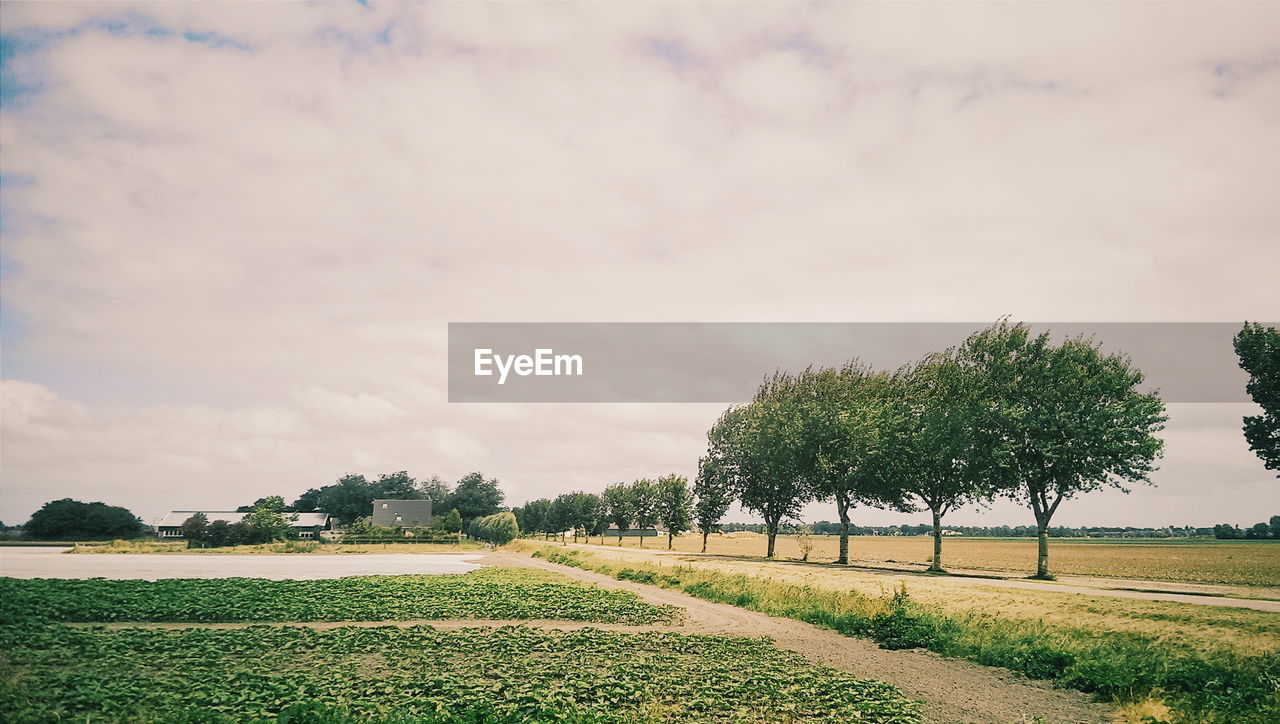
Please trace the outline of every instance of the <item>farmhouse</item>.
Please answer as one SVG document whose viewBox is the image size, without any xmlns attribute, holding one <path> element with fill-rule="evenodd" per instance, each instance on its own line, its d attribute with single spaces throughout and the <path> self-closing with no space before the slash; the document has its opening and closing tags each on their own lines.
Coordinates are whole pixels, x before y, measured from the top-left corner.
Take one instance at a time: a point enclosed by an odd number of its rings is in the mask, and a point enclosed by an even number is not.
<svg viewBox="0 0 1280 724">
<path fill-rule="evenodd" d="M 169 512 L 156 526 L 158 536 L 162 539 L 175 540 L 183 539 L 181 524 L 197 513 L 204 513 L 209 523 L 221 520 L 229 524 L 240 522 L 247 513 L 232 511 L 211 511 L 179 510 Z M 296 513 L 298 519 L 291 522 L 291 526 L 297 533 L 300 538 L 309 539 L 318 537 L 320 531 L 326 530 L 330 527 L 331 517 L 327 512 L 310 512 L 308 513 Z"/>
<path fill-rule="evenodd" d="M 373 501 L 372 524 L 379 527 L 400 528 L 430 527 L 432 523 L 432 501 L 428 499 L 417 500 L 379 499 Z"/>
</svg>

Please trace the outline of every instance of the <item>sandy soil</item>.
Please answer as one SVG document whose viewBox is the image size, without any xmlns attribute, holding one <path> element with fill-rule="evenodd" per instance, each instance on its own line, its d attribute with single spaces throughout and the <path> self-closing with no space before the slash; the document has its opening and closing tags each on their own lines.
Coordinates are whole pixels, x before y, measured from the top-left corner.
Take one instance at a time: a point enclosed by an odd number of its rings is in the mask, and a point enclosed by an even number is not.
<svg viewBox="0 0 1280 724">
<path fill-rule="evenodd" d="M 563 566 L 517 553 L 495 552 L 482 559 L 483 564 L 507 567 L 532 567 L 556 572 L 605 588 L 631 591 L 649 602 L 679 606 L 687 613 L 684 625 L 668 627 L 628 627 L 633 630 L 646 628 L 694 633 L 771 637 L 780 647 L 801 653 L 814 662 L 846 671 L 860 677 L 885 681 L 899 688 L 905 695 L 924 701 L 924 714 L 931 722 L 962 722 L 976 724 L 1010 724 L 1037 721 L 1066 724 L 1112 722 L 1115 717 L 1112 707 L 1092 701 L 1083 693 L 1053 688 L 1045 683 L 1028 680 L 1008 671 L 961 660 L 947 659 L 923 650 L 888 651 L 867 640 L 849 637 L 794 620 L 776 618 L 731 606 L 703 601 L 678 591 L 615 579 L 594 572 Z"/>
</svg>

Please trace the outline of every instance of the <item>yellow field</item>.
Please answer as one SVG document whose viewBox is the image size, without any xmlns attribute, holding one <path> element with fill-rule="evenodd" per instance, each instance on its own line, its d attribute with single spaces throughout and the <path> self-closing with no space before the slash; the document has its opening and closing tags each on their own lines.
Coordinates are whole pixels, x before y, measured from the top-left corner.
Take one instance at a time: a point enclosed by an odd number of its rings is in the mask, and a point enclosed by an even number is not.
<svg viewBox="0 0 1280 724">
<path fill-rule="evenodd" d="M 1050 568 L 1056 575 L 1109 577 L 1142 580 L 1273 587 L 1280 586 L 1280 543 L 1263 541 L 1165 540 L 1122 540 L 1090 541 L 1071 539 L 1053 539 L 1050 550 Z M 948 537 L 943 542 L 943 566 L 950 570 L 990 571 L 1011 574 L 1035 572 L 1036 540 Z M 933 538 L 926 536 L 857 536 L 850 538 L 850 557 L 853 564 L 926 567 L 932 554 Z M 759 534 L 737 533 L 711 536 L 707 553 L 734 556 L 765 556 L 767 539 Z M 838 537 L 814 536 L 810 562 L 834 562 L 837 556 Z M 779 535 L 777 557 L 797 560 L 801 556 L 796 538 Z M 696 535 L 677 536 L 674 546 L 677 551 L 696 552 L 701 549 L 701 537 Z M 666 537 L 644 539 L 644 548 L 666 549 Z M 623 547 L 638 547 L 639 538 L 623 538 Z M 618 538 L 605 538 L 606 545 L 617 546 Z M 598 544 L 601 538 L 593 537 L 592 542 Z"/>
</svg>

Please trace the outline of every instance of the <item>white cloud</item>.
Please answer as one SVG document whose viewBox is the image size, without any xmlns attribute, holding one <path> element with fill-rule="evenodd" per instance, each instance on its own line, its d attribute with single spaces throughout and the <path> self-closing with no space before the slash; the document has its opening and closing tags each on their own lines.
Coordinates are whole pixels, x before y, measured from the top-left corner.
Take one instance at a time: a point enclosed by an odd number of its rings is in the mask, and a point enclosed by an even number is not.
<svg viewBox="0 0 1280 724">
<path fill-rule="evenodd" d="M 43 86 L 0 112 L 3 172 L 32 182 L 5 186 L 4 518 L 19 519 L 56 491 L 150 507 L 240 504 L 267 490 L 296 492 L 351 470 L 499 474 L 517 499 L 693 466 L 717 407 L 448 406 L 445 402 L 445 323 L 454 320 L 985 320 L 1010 312 L 1023 319 L 1216 321 L 1280 316 L 1274 293 L 1277 157 L 1274 123 L 1280 117 L 1275 6 L 1011 5 L 621 5 L 201 4 L 5 3 L 4 32 L 51 39 L 11 60 Z M 1256 496 L 1275 480 L 1247 457 L 1226 417 L 1213 418 L 1214 434 L 1171 436 L 1165 488 L 1129 501 L 1182 500 L 1168 492 L 1219 469 L 1228 488 Z M 1240 510 L 1234 497 L 1185 501 L 1186 510 Z M 105 17 L 131 17 L 128 34 L 103 30 Z M 1120 506 L 1137 523 L 1148 514 Z"/>
</svg>

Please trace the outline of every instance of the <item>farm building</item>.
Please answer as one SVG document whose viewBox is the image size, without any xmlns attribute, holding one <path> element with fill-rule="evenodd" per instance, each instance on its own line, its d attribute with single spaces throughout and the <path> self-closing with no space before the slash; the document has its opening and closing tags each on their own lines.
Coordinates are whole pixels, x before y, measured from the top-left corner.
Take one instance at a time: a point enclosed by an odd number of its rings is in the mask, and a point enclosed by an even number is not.
<svg viewBox="0 0 1280 724">
<path fill-rule="evenodd" d="M 157 534 L 161 539 L 174 540 L 183 539 L 181 524 L 197 513 L 203 513 L 210 523 L 220 520 L 229 524 L 240 522 L 247 514 L 235 511 L 210 511 L 180 510 L 168 512 L 156 526 Z M 320 532 L 330 528 L 331 516 L 326 512 L 309 512 L 307 513 L 296 513 L 298 519 L 291 522 L 291 526 L 298 534 L 299 538 L 308 539 L 319 537 Z"/>
<path fill-rule="evenodd" d="M 431 527 L 433 518 L 432 511 L 432 501 L 428 499 L 416 500 L 380 499 L 373 501 L 372 522 L 373 526 L 397 528 Z"/>
</svg>

